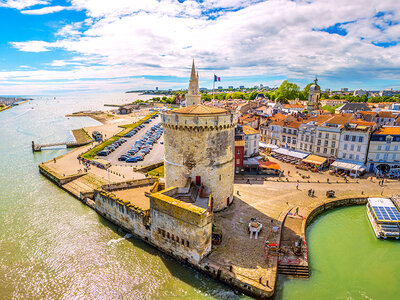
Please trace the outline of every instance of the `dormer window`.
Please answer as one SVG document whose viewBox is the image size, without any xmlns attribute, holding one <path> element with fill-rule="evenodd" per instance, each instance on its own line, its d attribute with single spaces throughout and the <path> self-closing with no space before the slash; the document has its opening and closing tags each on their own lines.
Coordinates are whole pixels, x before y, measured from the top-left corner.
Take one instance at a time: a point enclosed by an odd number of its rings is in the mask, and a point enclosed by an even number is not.
<svg viewBox="0 0 400 300">
<path fill-rule="evenodd" d="M 386 143 L 391 143 L 393 141 L 393 137 L 391 136 L 386 136 Z"/>
</svg>

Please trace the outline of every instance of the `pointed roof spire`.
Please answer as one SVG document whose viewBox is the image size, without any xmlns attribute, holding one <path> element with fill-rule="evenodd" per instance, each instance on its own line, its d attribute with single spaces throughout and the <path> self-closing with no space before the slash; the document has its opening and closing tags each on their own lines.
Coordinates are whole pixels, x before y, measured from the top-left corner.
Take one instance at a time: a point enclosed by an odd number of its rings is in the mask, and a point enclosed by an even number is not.
<svg viewBox="0 0 400 300">
<path fill-rule="evenodd" d="M 192 65 L 191 76 L 191 80 L 194 79 L 195 79 L 196 75 L 195 69 L 194 58 L 193 59 Z"/>
<path fill-rule="evenodd" d="M 317 80 L 318 82 L 317 74 L 314 81 L 317 86 Z"/>
</svg>

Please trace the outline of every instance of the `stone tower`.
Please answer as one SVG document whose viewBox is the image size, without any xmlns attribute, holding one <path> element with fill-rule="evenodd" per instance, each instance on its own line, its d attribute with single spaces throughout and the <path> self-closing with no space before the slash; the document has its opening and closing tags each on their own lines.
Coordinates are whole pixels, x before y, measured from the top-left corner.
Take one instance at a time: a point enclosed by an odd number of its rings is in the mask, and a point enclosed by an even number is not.
<svg viewBox="0 0 400 300">
<path fill-rule="evenodd" d="M 214 210 L 218 211 L 229 205 L 233 199 L 234 175 L 234 128 L 237 122 L 236 116 L 226 110 L 197 103 L 193 105 L 171 111 L 162 115 L 162 120 L 164 131 L 164 161 L 166 188 L 186 186 L 189 179 L 203 190 L 206 194 L 210 194 L 214 201 Z M 198 77 L 194 72 L 194 63 L 190 81 L 189 90 L 198 83 Z M 200 97 L 189 99 L 200 99 Z M 194 75 L 196 80 L 193 82 Z"/>
<path fill-rule="evenodd" d="M 308 99 L 307 106 L 307 110 L 310 111 L 318 109 L 320 105 L 320 100 L 321 92 L 320 87 L 317 83 L 318 80 L 317 77 L 316 77 L 313 84 L 310 86 Z"/>
<path fill-rule="evenodd" d="M 199 89 L 199 84 L 198 79 L 199 81 L 198 72 L 196 75 L 194 60 L 193 61 L 192 66 L 191 75 L 189 83 L 188 93 L 186 95 L 186 106 L 194 105 L 197 104 L 201 104 L 201 95 Z"/>
</svg>

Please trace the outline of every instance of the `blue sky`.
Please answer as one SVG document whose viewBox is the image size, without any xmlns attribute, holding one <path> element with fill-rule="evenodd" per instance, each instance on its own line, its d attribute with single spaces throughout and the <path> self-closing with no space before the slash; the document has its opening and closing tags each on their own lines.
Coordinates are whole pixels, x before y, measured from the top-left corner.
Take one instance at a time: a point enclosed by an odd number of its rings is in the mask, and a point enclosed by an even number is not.
<svg viewBox="0 0 400 300">
<path fill-rule="evenodd" d="M 48 94 L 120 91 L 135 89 L 170 88 L 186 88 L 192 59 L 196 60 L 202 87 L 212 87 L 213 72 L 222 78 L 221 86 L 253 86 L 261 83 L 274 88 L 287 78 L 303 87 L 317 75 L 322 88 L 338 89 L 342 87 L 378 90 L 386 88 L 400 89 L 400 6 L 398 0 L 306 0 L 205 0 L 201 1 L 165 0 L 68 0 L 62 1 L 40 0 L 0 0 L 0 25 L 3 29 L 0 34 L 0 94 Z"/>
</svg>

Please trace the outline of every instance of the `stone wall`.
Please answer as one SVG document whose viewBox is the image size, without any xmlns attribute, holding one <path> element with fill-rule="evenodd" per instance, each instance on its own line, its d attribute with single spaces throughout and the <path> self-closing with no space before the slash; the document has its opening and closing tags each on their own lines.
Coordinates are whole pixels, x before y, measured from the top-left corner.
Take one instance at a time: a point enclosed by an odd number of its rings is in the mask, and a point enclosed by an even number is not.
<svg viewBox="0 0 400 300">
<path fill-rule="evenodd" d="M 39 172 L 46 177 L 58 185 L 61 186 L 76 179 L 85 175 L 87 174 L 85 173 L 76 174 L 65 176 L 61 176 L 63 175 L 59 174 L 47 167 L 46 167 L 44 163 L 43 163 L 39 165 Z"/>
<path fill-rule="evenodd" d="M 302 226 L 302 236 L 305 237 L 305 232 L 307 227 L 318 215 L 327 211 L 335 208 L 347 206 L 362 205 L 367 203 L 368 199 L 368 197 L 361 197 L 359 198 L 350 198 L 335 200 L 325 203 L 313 209 L 303 221 Z"/>
<path fill-rule="evenodd" d="M 206 210 L 188 203 L 183 202 L 160 193 L 150 195 L 151 240 L 153 243 L 166 252 L 185 261 L 196 264 L 206 255 L 211 251 L 211 242 L 212 226 L 211 217 Z"/>
<path fill-rule="evenodd" d="M 196 176 L 200 176 L 201 182 L 204 184 L 206 192 L 211 193 L 214 200 L 214 208 L 216 211 L 224 208 L 229 205 L 233 198 L 234 170 L 234 127 L 236 123 L 236 119 L 233 115 L 227 114 L 216 116 L 201 116 L 163 115 L 164 137 L 164 160 L 166 184 L 167 188 L 174 186 L 181 187 L 185 186 L 189 177 L 196 183 Z"/>
<path fill-rule="evenodd" d="M 110 184 L 103 185 L 102 188 L 103 190 L 110 191 L 121 190 L 139 187 L 146 186 L 150 186 L 159 180 L 156 178 L 145 178 L 143 179 L 136 179 L 123 182 L 113 183 L 109 185 Z"/>
<path fill-rule="evenodd" d="M 136 206 L 131 204 L 127 201 L 123 201 L 112 194 L 99 190 L 95 190 L 94 194 L 96 211 L 115 224 L 125 229 L 146 240 L 150 237 L 150 221 L 149 219 L 150 215 L 149 210 L 144 210 Z"/>
</svg>

